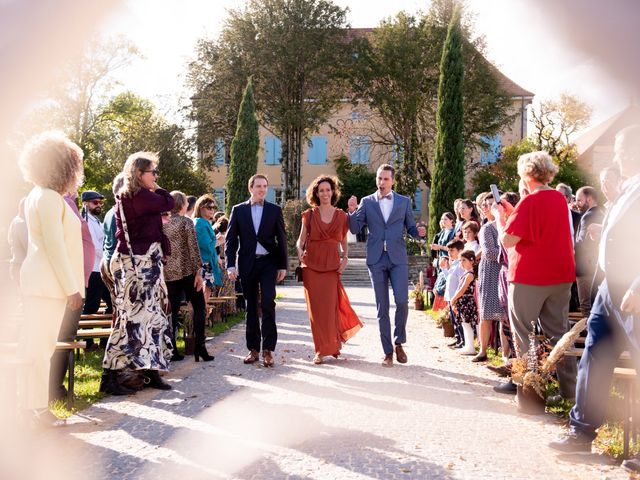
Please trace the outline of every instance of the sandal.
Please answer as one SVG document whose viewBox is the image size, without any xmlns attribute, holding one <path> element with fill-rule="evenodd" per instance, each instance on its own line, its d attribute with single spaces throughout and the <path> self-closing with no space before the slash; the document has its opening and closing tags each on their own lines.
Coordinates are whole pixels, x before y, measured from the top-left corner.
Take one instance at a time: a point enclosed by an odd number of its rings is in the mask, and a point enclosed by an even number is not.
<svg viewBox="0 0 640 480">
<path fill-rule="evenodd" d="M 316 354 L 313 360 L 313 363 L 317 365 L 322 364 L 323 362 L 322 356 L 321 356 L 318 354 Z"/>
</svg>

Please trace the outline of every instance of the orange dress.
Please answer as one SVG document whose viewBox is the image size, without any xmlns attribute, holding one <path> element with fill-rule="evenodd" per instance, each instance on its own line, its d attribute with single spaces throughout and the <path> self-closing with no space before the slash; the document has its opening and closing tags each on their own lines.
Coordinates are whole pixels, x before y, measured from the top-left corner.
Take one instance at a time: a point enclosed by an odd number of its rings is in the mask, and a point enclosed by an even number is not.
<svg viewBox="0 0 640 480">
<path fill-rule="evenodd" d="M 345 237 L 348 230 L 348 218 L 344 211 L 336 209 L 330 223 L 323 223 L 318 208 L 303 211 L 302 218 L 308 233 L 306 249 L 302 261 L 304 288 L 313 339 L 316 353 L 320 355 L 333 355 L 340 352 L 341 345 L 356 334 L 362 327 L 362 323 L 351 306 L 341 281 L 338 271 L 340 265 L 339 244 Z"/>
</svg>

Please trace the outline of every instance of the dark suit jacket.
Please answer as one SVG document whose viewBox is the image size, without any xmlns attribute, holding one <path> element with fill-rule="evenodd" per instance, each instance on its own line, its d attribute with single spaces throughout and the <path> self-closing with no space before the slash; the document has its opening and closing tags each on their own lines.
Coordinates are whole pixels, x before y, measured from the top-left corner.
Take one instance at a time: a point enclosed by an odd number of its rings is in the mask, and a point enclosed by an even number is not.
<svg viewBox="0 0 640 480">
<path fill-rule="evenodd" d="M 595 272 L 596 268 L 598 252 L 598 242 L 590 238 L 588 234 L 588 227 L 593 224 L 601 224 L 604 217 L 604 212 L 600 206 L 596 206 L 591 208 L 582 216 L 577 230 L 576 231 L 575 242 L 576 276 L 593 276 Z"/>
<path fill-rule="evenodd" d="M 581 213 L 576 211 L 572 209 L 570 209 L 573 229 L 574 235 L 574 241 L 575 239 L 575 235 L 578 230 L 578 229 L 582 215 Z"/>
<path fill-rule="evenodd" d="M 239 275 L 246 274 L 252 270 L 255 259 L 257 241 L 272 255 L 277 264 L 277 268 L 281 270 L 287 270 L 287 242 L 284 221 L 281 208 L 275 204 L 265 201 L 260 225 L 256 236 L 253 224 L 250 201 L 248 201 L 234 206 L 232 209 L 225 241 L 226 268 L 236 267 Z"/>
<path fill-rule="evenodd" d="M 609 222 L 609 215 L 616 206 L 617 201 L 609 210 L 603 224 L 603 232 L 605 244 L 604 252 L 605 269 L 604 273 L 611 298 L 614 305 L 619 308 L 625 293 L 630 288 L 637 292 L 640 291 L 640 256 L 635 252 L 633 246 L 640 227 L 639 217 L 640 207 L 640 184 L 634 189 L 622 208 L 621 214 L 616 218 L 614 223 Z M 619 198 L 623 199 L 624 191 Z"/>
</svg>

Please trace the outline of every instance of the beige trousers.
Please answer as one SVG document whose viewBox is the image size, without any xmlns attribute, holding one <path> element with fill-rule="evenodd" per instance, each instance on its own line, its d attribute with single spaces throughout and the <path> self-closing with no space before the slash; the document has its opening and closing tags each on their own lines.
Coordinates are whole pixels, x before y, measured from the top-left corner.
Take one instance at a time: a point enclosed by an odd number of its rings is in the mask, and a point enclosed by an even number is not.
<svg viewBox="0 0 640 480">
<path fill-rule="evenodd" d="M 67 299 L 59 299 L 43 297 L 25 296 L 24 301 L 24 321 L 20 328 L 19 355 L 30 364 L 24 371 L 24 376 L 20 381 L 20 403 L 22 408 L 29 409 L 40 409 L 48 407 L 50 360 L 55 351 L 59 331 L 63 320 Z"/>
<path fill-rule="evenodd" d="M 566 283 L 542 286 L 514 283 L 510 283 L 508 293 L 509 315 L 519 357 L 527 353 L 529 346 L 529 335 L 533 330 L 532 322 L 539 321 L 541 327 L 544 334 L 550 341 L 553 346 L 569 330 L 568 314 L 572 283 Z M 571 399 L 575 398 L 575 390 L 577 370 L 575 357 L 566 357 L 558 363 L 556 368 L 560 385 L 560 393 L 564 398 Z"/>
</svg>

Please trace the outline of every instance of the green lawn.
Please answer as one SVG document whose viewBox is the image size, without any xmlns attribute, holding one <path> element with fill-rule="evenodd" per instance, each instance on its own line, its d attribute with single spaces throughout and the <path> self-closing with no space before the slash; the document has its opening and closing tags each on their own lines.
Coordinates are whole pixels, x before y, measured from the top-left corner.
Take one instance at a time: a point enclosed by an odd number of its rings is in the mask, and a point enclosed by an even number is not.
<svg viewBox="0 0 640 480">
<path fill-rule="evenodd" d="M 105 351 L 101 349 L 82 353 L 80 359 L 76 360 L 75 371 L 75 384 L 74 388 L 75 400 L 73 408 L 69 411 L 66 407 L 66 400 L 60 400 L 51 402 L 50 407 L 53 413 L 60 418 L 67 418 L 77 411 L 81 411 L 97 401 L 105 397 L 106 394 L 99 392 L 99 386 L 102 373 L 102 368 L 101 364 Z M 211 326 L 206 328 L 206 336 L 211 337 L 218 336 L 244 320 L 244 313 L 242 312 L 227 317 L 225 321 L 216 323 Z M 183 337 L 179 337 L 177 343 L 179 350 L 184 352 L 184 342 Z M 68 386 L 67 379 L 64 380 L 65 387 Z"/>
</svg>

